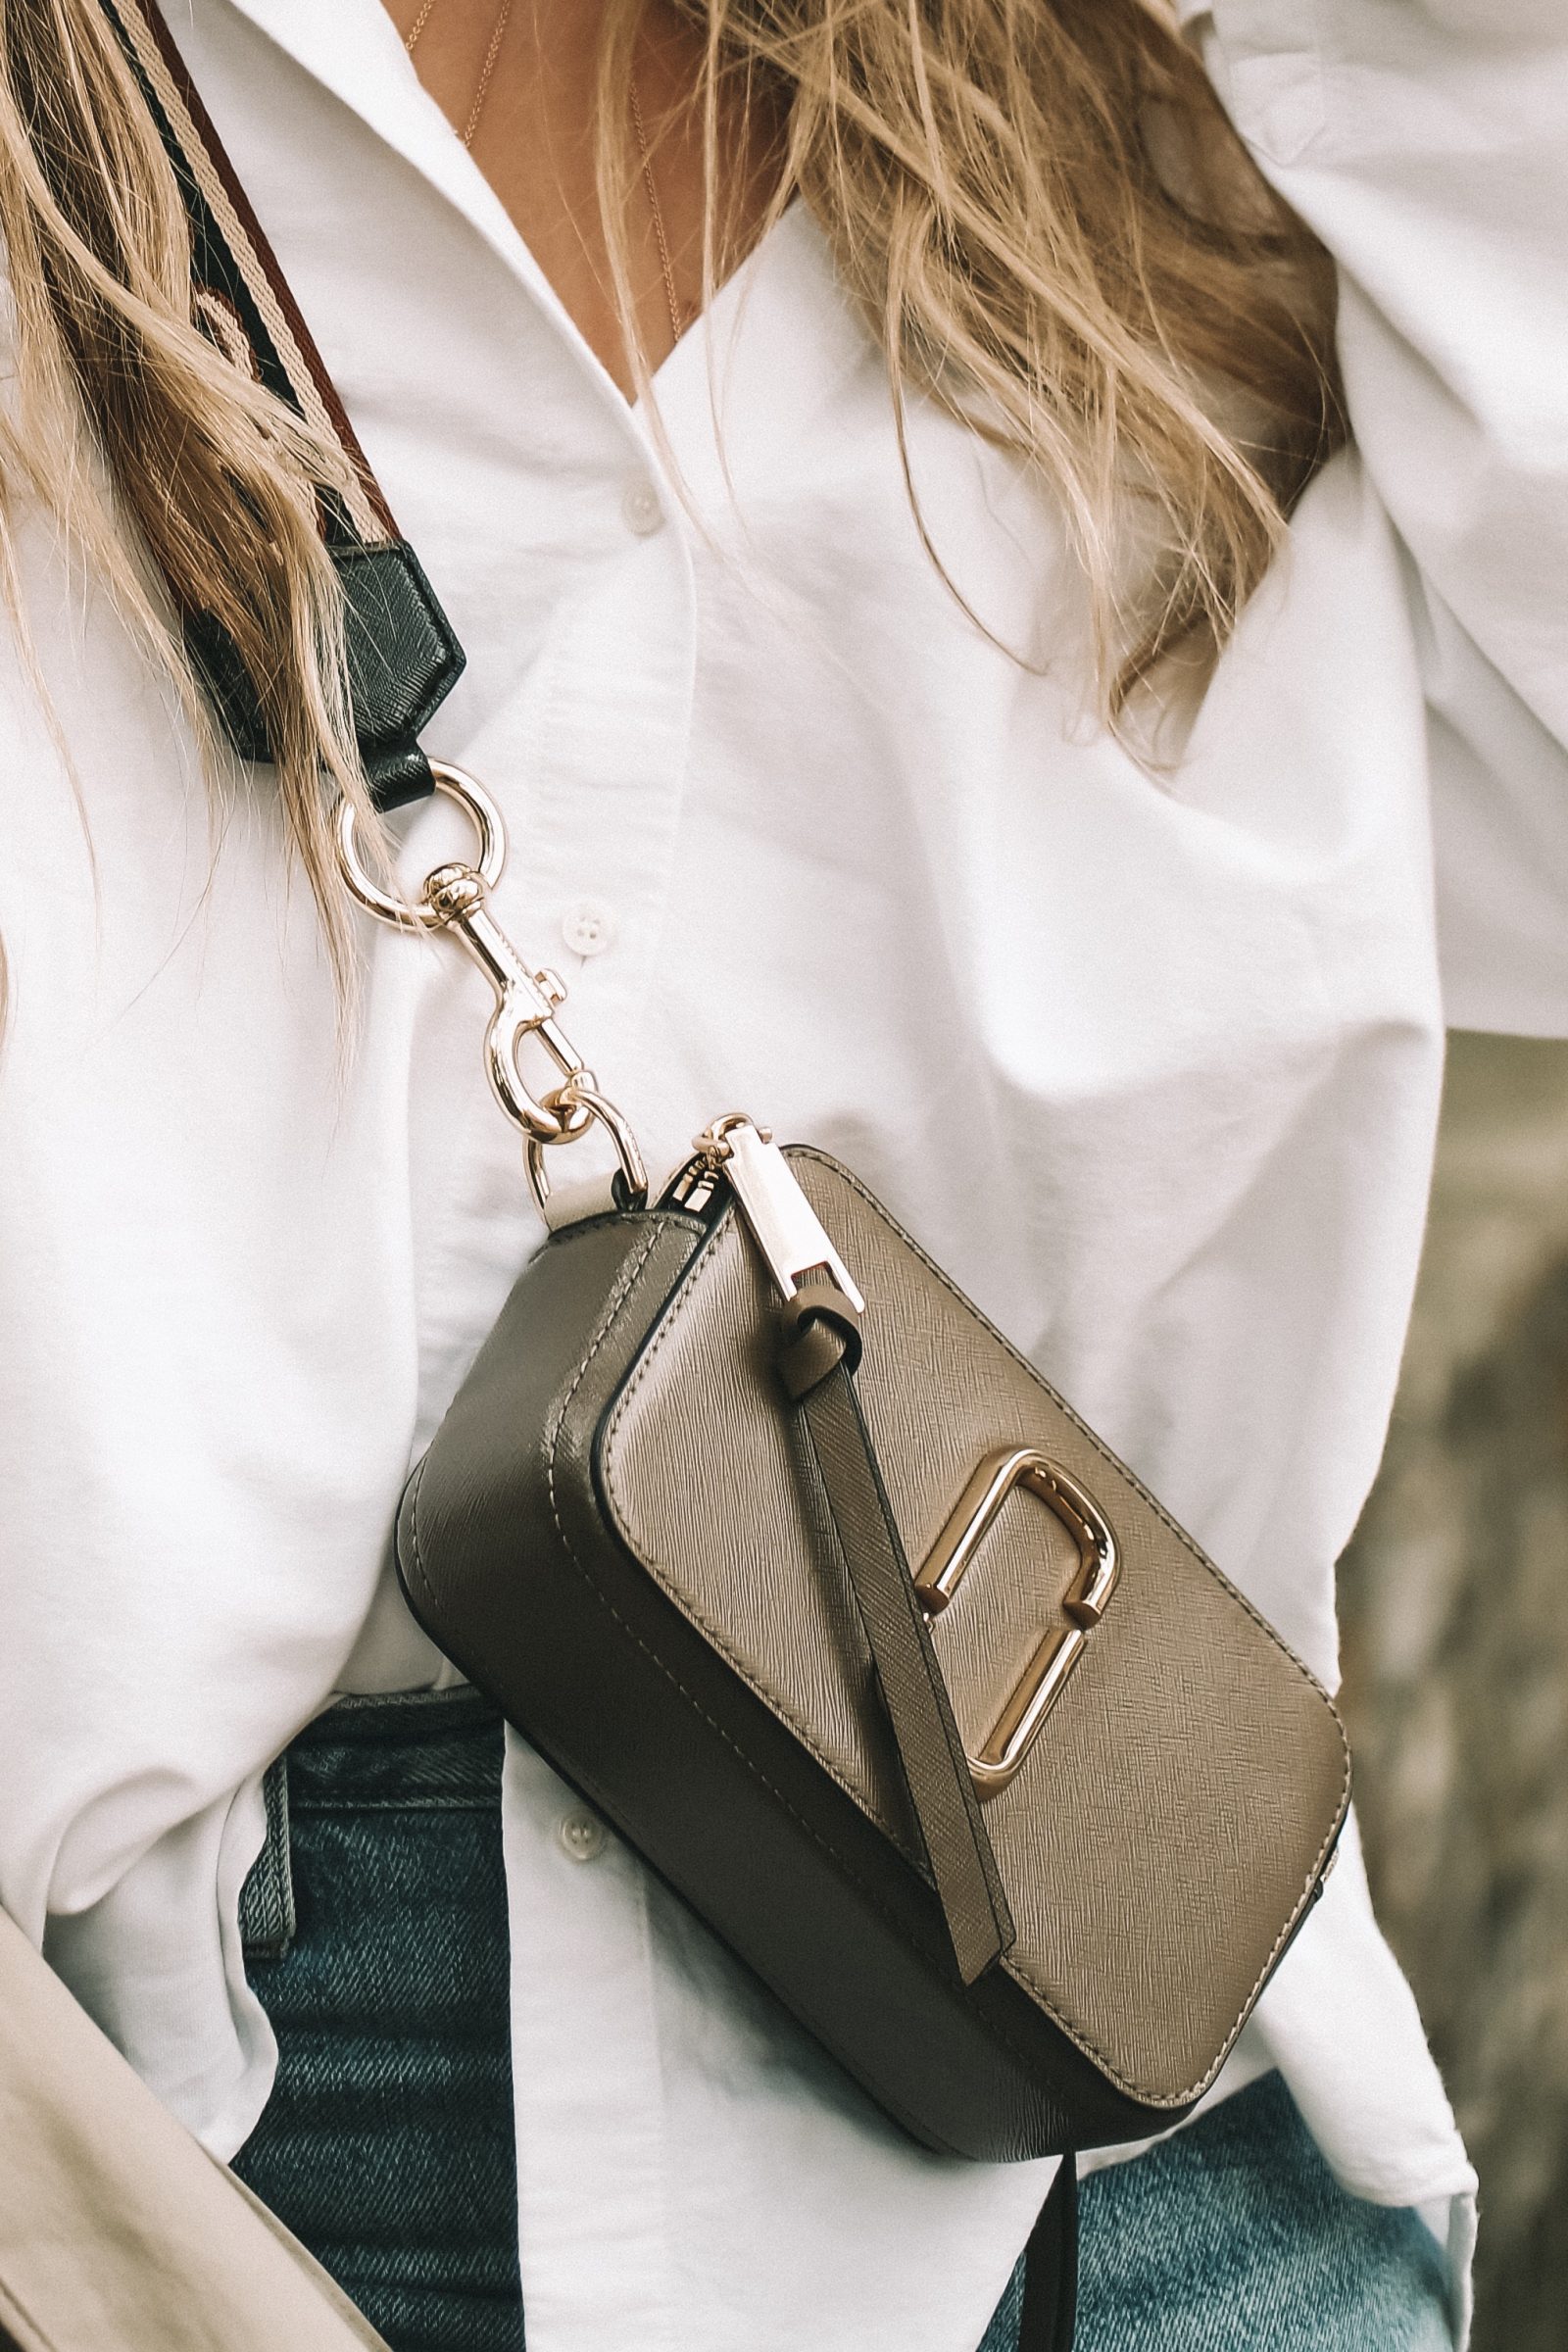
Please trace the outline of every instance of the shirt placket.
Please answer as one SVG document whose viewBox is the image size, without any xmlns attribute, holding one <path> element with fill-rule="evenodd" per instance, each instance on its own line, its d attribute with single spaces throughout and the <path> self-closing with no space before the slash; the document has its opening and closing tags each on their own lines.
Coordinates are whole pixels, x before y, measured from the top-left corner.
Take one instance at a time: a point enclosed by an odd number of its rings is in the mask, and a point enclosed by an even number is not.
<svg viewBox="0 0 1568 2352">
<path fill-rule="evenodd" d="M 606 2345 L 637 2346 L 637 2352 L 678 2352 L 677 2308 L 667 2198 L 670 2176 L 644 1876 L 635 1859 L 527 1744 L 510 1733 L 504 1787 L 504 1846 L 512 1919 L 512 2059 L 516 2128 L 520 2270 L 529 2352 L 602 2352 Z"/>
<path fill-rule="evenodd" d="M 493 910 L 529 963 L 552 966 L 569 991 L 559 1017 L 566 1036 L 637 1126 L 645 1109 L 630 1050 L 655 989 L 687 764 L 695 636 L 692 573 L 681 525 L 629 414 L 623 448 L 604 461 L 604 553 L 573 584 L 525 693 L 491 718 L 463 756 L 476 772 L 506 782 L 511 849 Z M 530 2352 L 598 2352 L 610 2342 L 676 2350 L 667 2192 L 668 2157 L 644 1880 L 639 1866 L 530 1748 L 512 1736 L 502 1803 L 512 1948 L 511 2009 L 521 2276 Z M 519 1140 L 488 1101 L 470 1134 L 446 1224 L 446 1252 L 513 1251 L 518 1265 L 540 1235 L 524 1187 Z M 565 1185 L 583 1144 L 558 1152 L 550 1177 Z M 651 1174 L 664 1172 L 650 1139 Z"/>
<path fill-rule="evenodd" d="M 631 1049 L 655 988 L 688 766 L 695 635 L 693 574 L 683 534 L 629 411 L 620 436 L 602 436 L 601 492 L 589 500 L 583 527 L 595 544 L 564 589 L 544 644 L 514 692 L 469 736 L 433 744 L 490 790 L 505 812 L 509 852 L 490 910 L 527 967 L 552 971 L 567 991 L 557 1025 L 643 1138 L 656 1182 L 664 1172 L 646 1116 L 659 1108 L 638 1086 Z M 462 1130 L 443 1175 L 439 1240 L 428 1254 L 420 1282 L 421 1443 L 427 1439 L 492 1317 L 543 1232 L 524 1179 L 522 1138 L 491 1100 L 479 1074 L 482 993 L 473 974 L 454 966 L 429 974 L 433 987 L 468 992 L 458 1051 L 473 1056 Z M 548 1181 L 564 1191 L 608 1163 L 602 1137 L 545 1153 Z M 549 1084 L 551 1072 L 524 1050 L 527 1083 Z"/>
<path fill-rule="evenodd" d="M 695 593 L 685 519 L 643 418 L 611 396 L 485 190 L 418 124 L 386 62 L 367 113 L 479 225 L 512 267 L 538 334 L 574 347 L 581 368 L 548 368 L 523 403 L 534 454 L 555 444 L 564 453 L 560 478 L 529 493 L 550 501 L 537 560 L 555 567 L 541 640 L 511 693 L 467 724 L 462 690 L 425 739 L 490 788 L 505 813 L 510 849 L 491 910 L 530 967 L 554 967 L 569 992 L 561 1026 L 636 1126 L 658 1112 L 639 1093 L 630 1054 L 653 993 L 683 805 L 695 662 Z M 520 2260 L 529 2352 L 601 2352 L 609 2343 L 676 2352 L 665 2111 L 642 1869 L 521 1740 L 511 1735 L 503 1791 L 503 1843 L 508 1886 Z M 525 1187 L 520 1138 L 488 1096 L 480 1070 L 481 993 L 474 973 L 436 955 L 407 986 L 473 1006 L 433 1033 L 473 1063 L 443 1095 L 457 1120 L 419 1280 L 420 1443 L 542 1231 Z M 322 53 L 312 64 L 358 104 L 335 35 L 263 0 L 255 12 Z M 656 1181 L 663 1140 L 645 1135 Z M 551 1177 L 569 1182 L 569 1151 Z M 492 657 L 474 645 L 476 675 Z"/>
</svg>

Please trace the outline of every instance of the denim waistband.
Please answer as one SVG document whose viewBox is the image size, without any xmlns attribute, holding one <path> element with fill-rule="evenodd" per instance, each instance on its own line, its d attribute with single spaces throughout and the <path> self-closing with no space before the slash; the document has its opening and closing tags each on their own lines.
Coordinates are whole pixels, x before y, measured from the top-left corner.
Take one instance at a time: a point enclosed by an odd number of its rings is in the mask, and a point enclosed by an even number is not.
<svg viewBox="0 0 1568 2352">
<path fill-rule="evenodd" d="M 471 1686 L 461 1685 L 446 1690 L 344 1696 L 305 1728 L 264 1776 L 267 1832 L 264 1848 L 241 1889 L 240 1922 L 243 1946 L 249 1959 L 280 1959 L 289 1953 L 297 1929 L 290 1848 L 290 1816 L 498 1810 L 504 1755 L 504 1720 L 494 1703 Z"/>
<path fill-rule="evenodd" d="M 285 1751 L 289 1803 L 296 1810 L 356 1810 L 396 1808 L 479 1807 L 498 1804 L 504 1744 L 503 1718 L 495 1703 L 469 1685 L 448 1690 L 343 1697 L 305 1728 Z"/>
</svg>

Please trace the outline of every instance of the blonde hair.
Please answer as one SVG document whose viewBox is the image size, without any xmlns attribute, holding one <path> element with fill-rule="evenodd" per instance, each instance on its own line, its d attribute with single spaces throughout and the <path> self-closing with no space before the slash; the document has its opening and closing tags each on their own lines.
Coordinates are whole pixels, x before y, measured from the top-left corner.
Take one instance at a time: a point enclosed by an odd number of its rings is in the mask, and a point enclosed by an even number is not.
<svg viewBox="0 0 1568 2352">
<path fill-rule="evenodd" d="M 350 947 L 322 777 L 370 814 L 347 702 L 340 589 L 318 526 L 317 485 L 346 489 L 342 455 L 221 353 L 193 320 L 189 240 L 183 202 L 155 126 L 98 0 L 0 0 L 0 231 L 8 257 L 15 343 L 13 411 L 0 420 L 0 560 L 15 580 L 10 515 L 21 485 L 67 528 L 175 686 L 208 746 L 212 728 L 184 653 L 182 619 L 210 612 L 229 634 L 257 687 L 288 826 L 318 906 L 339 980 L 348 975 Z"/>
<path fill-rule="evenodd" d="M 1060 502 L 1080 563 L 1095 625 L 1103 708 L 1112 718 L 1163 656 L 1184 648 L 1208 667 L 1278 547 L 1291 507 L 1343 433 L 1332 354 L 1333 271 L 1320 246 L 1252 168 L 1163 0 L 676 0 L 706 29 L 699 90 L 710 188 L 703 272 L 709 294 L 734 258 L 724 195 L 725 125 L 747 109 L 776 139 L 772 219 L 796 196 L 809 208 L 885 352 L 900 432 L 914 390 L 1020 455 Z M 340 457 L 223 357 L 192 320 L 186 226 L 174 177 L 97 0 L 0 0 L 0 210 L 18 328 L 17 414 L 0 446 L 0 493 L 23 481 L 68 523 L 195 710 L 178 616 L 207 610 L 227 629 L 259 687 L 288 821 L 340 961 L 344 955 L 321 776 L 363 803 L 345 696 L 339 593 L 316 524 L 315 485 L 340 481 Z M 630 49 L 648 0 L 613 0 L 602 57 L 601 190 L 622 317 L 636 349 L 625 256 Z M 1127 580 L 1128 518 L 1151 555 Z M 172 595 L 174 617 L 144 572 L 144 549 Z M 92 440 L 110 463 L 113 497 L 96 485 Z"/>
<path fill-rule="evenodd" d="M 704 255 L 705 301 L 735 259 L 722 205 L 725 121 L 757 114 L 777 129 L 775 187 L 762 234 L 797 196 L 809 208 L 884 353 L 907 475 L 906 404 L 913 389 L 1027 462 L 1060 504 L 1087 587 L 1103 712 L 1112 719 L 1165 656 L 1182 650 L 1188 676 L 1202 679 L 1280 545 L 1292 507 L 1345 433 L 1334 343 L 1335 277 L 1329 255 L 1252 165 L 1166 0 L 673 0 L 707 29 L 702 104 L 710 189 Z M 631 180 L 623 123 L 631 48 L 649 0 L 612 0 L 601 90 L 600 179 L 607 216 L 622 214 Z M 622 317 L 630 322 L 629 284 L 617 270 Z"/>
</svg>

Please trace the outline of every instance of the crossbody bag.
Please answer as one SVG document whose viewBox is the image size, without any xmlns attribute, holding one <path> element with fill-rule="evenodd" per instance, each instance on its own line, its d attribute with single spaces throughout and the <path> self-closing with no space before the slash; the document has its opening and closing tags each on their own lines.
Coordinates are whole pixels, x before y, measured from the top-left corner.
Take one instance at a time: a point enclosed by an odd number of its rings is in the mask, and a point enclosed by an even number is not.
<svg viewBox="0 0 1568 2352">
<path fill-rule="evenodd" d="M 1065 2158 L 1031 2247 L 1022 2352 L 1056 2352 L 1072 2340 L 1074 2151 L 1148 2136 L 1181 2121 L 1213 2082 L 1265 1984 L 1321 1889 L 1349 1802 L 1347 1743 L 1325 1690 L 1176 1522 L 846 1167 L 738 1112 L 716 1117 L 662 1190 L 652 1187 L 630 1128 L 562 1027 L 564 989 L 512 947 L 486 906 L 506 854 L 500 810 L 476 780 L 425 754 L 418 737 L 463 667 L 458 640 L 391 514 L 153 0 L 103 0 L 177 174 L 192 228 L 193 315 L 286 403 L 337 436 L 358 493 L 322 495 L 320 523 L 344 586 L 354 717 L 373 799 L 384 811 L 441 790 L 473 819 L 475 847 L 400 899 L 368 867 L 348 807 L 338 820 L 344 879 L 365 908 L 404 930 L 444 933 L 479 962 L 496 994 L 482 1052 L 499 1107 L 523 1133 L 526 1176 L 549 1228 L 407 1489 L 397 1520 L 397 1562 L 411 1610 L 441 1647 L 904 2129 L 928 2147 L 983 2161 Z M 267 735 L 245 668 L 208 614 L 183 614 L 193 658 L 235 749 L 265 760 Z M 596 1201 L 559 1179 L 599 1138 L 612 1171 Z"/>
</svg>

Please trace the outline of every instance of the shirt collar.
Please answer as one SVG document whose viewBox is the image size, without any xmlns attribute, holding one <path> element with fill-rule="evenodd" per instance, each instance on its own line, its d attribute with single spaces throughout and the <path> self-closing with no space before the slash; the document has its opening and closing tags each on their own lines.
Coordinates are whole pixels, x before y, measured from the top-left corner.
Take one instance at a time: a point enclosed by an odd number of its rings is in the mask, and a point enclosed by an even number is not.
<svg viewBox="0 0 1568 2352">
<path fill-rule="evenodd" d="M 176 45 L 195 5 L 234 9 L 329 91 L 431 184 L 473 225 L 580 354 L 584 374 L 624 421 L 633 416 L 615 385 L 591 354 L 494 191 L 418 79 L 382 0 L 166 0 L 166 15 Z"/>
</svg>

